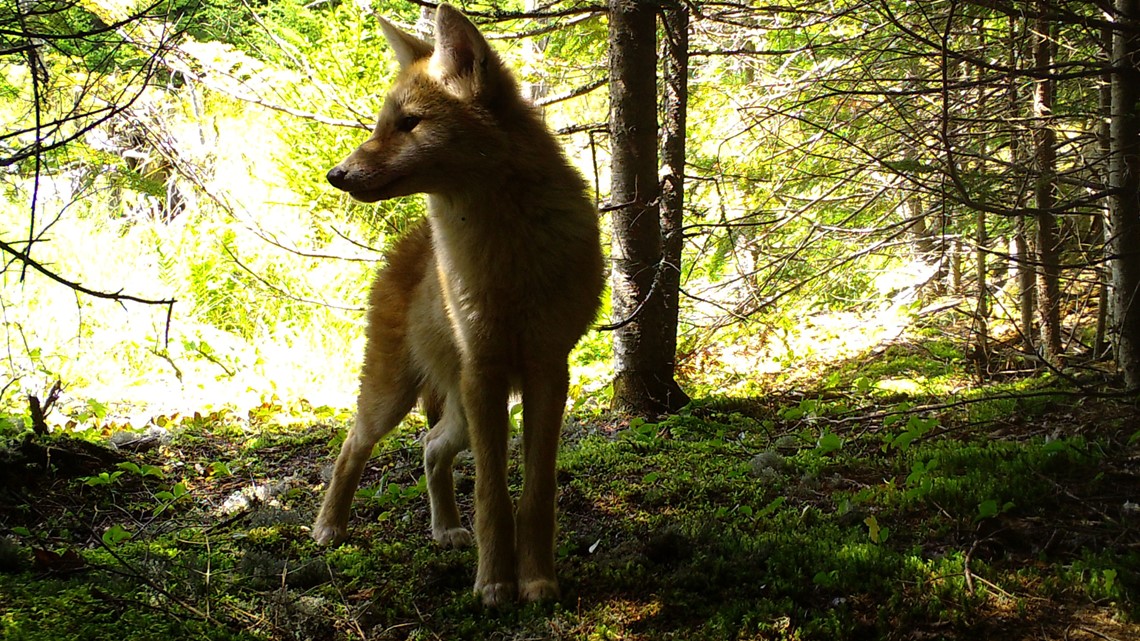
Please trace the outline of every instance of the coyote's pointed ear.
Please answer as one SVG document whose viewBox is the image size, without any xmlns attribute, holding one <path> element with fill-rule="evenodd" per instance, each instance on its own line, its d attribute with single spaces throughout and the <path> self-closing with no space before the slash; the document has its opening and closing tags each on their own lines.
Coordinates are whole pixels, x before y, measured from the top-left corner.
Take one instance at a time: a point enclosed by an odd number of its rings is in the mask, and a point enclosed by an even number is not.
<svg viewBox="0 0 1140 641">
<path fill-rule="evenodd" d="M 380 16 L 379 21 L 383 34 L 393 51 L 401 68 L 406 68 L 418 60 L 430 57 L 433 52 L 433 47 L 430 43 L 426 42 L 399 29 Z"/>
<path fill-rule="evenodd" d="M 488 67 L 493 53 L 483 36 L 471 22 L 457 10 L 446 4 L 440 4 L 436 10 L 435 49 L 431 64 L 432 69 L 442 78 L 453 79 L 468 76 L 477 83 L 481 82 Z"/>
</svg>

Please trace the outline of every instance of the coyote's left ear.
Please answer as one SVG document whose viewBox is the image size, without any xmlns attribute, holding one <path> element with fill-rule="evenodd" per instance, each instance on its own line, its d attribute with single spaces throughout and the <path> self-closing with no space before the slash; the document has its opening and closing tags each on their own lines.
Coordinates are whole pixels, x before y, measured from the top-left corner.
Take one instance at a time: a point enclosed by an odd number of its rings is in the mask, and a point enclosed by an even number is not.
<svg viewBox="0 0 1140 641">
<path fill-rule="evenodd" d="M 401 68 L 406 68 L 418 60 L 430 57 L 433 51 L 432 45 L 399 29 L 383 18 L 378 16 L 379 23 L 384 36 L 394 53 Z"/>
<path fill-rule="evenodd" d="M 441 79 L 459 84 L 473 83 L 473 89 L 477 89 L 486 82 L 488 70 L 497 64 L 494 53 L 483 36 L 471 22 L 457 10 L 446 4 L 440 4 L 436 11 L 435 49 L 431 62 L 431 68 Z"/>
</svg>

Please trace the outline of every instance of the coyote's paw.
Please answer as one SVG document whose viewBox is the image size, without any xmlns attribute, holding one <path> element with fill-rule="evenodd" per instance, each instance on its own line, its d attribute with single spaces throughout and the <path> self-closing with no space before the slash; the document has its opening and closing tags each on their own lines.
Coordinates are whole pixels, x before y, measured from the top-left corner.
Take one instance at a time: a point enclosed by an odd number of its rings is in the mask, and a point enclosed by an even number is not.
<svg viewBox="0 0 1140 641">
<path fill-rule="evenodd" d="M 519 590 L 519 596 L 521 601 L 528 603 L 556 599 L 559 595 L 559 589 L 556 581 L 548 579 L 537 579 L 539 580 L 524 581 L 520 583 Z"/>
<path fill-rule="evenodd" d="M 482 604 L 487 607 L 501 607 L 514 602 L 516 594 L 516 585 L 512 583 L 494 583 L 475 587 L 474 593 L 481 598 Z"/>
<path fill-rule="evenodd" d="M 440 546 L 446 548 L 462 548 L 469 547 L 474 543 L 473 538 L 470 532 L 464 528 L 458 527 L 433 532 L 433 540 Z"/>
<path fill-rule="evenodd" d="M 318 522 L 313 525 L 311 535 L 316 542 L 321 545 L 330 546 L 335 545 L 343 541 L 347 538 L 347 527 L 341 526 Z"/>
</svg>

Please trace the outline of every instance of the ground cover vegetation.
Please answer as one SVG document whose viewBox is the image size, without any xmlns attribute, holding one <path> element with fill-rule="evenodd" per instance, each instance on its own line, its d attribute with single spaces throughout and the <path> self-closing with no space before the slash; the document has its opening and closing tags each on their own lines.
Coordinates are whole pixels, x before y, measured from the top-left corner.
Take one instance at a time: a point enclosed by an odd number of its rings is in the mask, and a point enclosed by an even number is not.
<svg viewBox="0 0 1140 641">
<path fill-rule="evenodd" d="M 412 31 L 431 23 L 428 2 L 27 2 L 0 5 L 0 228 L 4 365 L 0 403 L 0 637 L 18 639 L 491 639 L 1138 639 L 1140 479 L 1137 411 L 1137 187 L 1138 6 L 1133 1 L 740 3 L 460 2 L 512 65 L 596 193 L 606 235 L 613 242 L 613 301 L 573 355 L 572 390 L 559 472 L 559 601 L 489 614 L 469 593 L 475 554 L 431 547 L 416 418 L 379 446 L 362 482 L 348 544 L 322 551 L 307 536 L 324 475 L 351 419 L 368 280 L 390 242 L 424 213 L 418 198 L 358 205 L 326 186 L 323 174 L 364 137 L 395 68 L 373 18 L 378 12 Z M 660 192 L 622 191 L 647 170 L 628 161 L 635 115 L 658 131 Z M 648 362 L 672 399 L 630 396 L 630 376 Z M 657 73 L 660 83 L 630 97 L 625 74 Z M 460 495 L 468 515 L 473 464 L 460 462 Z M 611 110 L 613 103 L 657 101 L 658 112 Z"/>
</svg>

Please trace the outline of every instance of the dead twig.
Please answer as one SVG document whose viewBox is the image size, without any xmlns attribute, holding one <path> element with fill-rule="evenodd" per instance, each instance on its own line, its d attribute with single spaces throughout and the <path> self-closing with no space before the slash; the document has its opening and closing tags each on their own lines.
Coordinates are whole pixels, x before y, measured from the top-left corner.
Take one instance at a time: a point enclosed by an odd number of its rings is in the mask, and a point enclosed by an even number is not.
<svg viewBox="0 0 1140 641">
<path fill-rule="evenodd" d="M 33 432 L 39 436 L 46 436 L 49 430 L 46 421 L 47 416 L 58 399 L 62 391 L 61 381 L 58 379 L 50 389 L 45 399 L 42 403 L 36 395 L 30 393 L 27 397 L 29 403 L 32 423 Z"/>
</svg>

